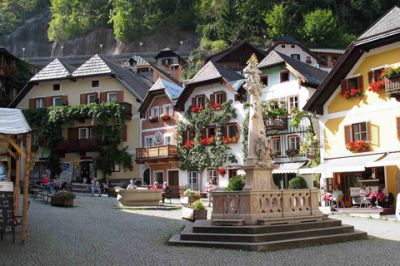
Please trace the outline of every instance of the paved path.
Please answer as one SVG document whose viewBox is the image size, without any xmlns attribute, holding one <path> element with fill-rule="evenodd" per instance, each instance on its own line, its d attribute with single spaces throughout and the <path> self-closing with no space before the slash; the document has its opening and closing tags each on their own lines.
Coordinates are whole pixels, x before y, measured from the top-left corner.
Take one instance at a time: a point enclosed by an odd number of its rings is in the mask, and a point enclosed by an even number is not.
<svg viewBox="0 0 400 266">
<path fill-rule="evenodd" d="M 165 244 L 170 236 L 180 230 L 188 222 L 180 219 L 180 210 L 170 211 L 125 211 L 111 208 L 115 199 L 104 197 L 100 198 L 80 195 L 76 200 L 77 207 L 71 208 L 59 208 L 46 205 L 38 201 L 32 201 L 29 212 L 29 238 L 24 245 L 17 244 L 13 245 L 10 238 L 0 241 L 0 265 L 182 265 L 332 265 L 399 265 L 400 259 L 400 242 L 376 238 L 366 240 L 330 245 L 269 252 L 251 252 L 204 248 L 182 247 L 169 246 Z M 400 223 L 376 221 L 367 219 L 343 218 L 346 222 L 350 222 L 360 229 L 366 228 L 378 236 L 381 231 L 384 237 L 391 238 L 391 231 L 399 237 Z M 379 232 L 378 228 L 384 228 Z"/>
</svg>

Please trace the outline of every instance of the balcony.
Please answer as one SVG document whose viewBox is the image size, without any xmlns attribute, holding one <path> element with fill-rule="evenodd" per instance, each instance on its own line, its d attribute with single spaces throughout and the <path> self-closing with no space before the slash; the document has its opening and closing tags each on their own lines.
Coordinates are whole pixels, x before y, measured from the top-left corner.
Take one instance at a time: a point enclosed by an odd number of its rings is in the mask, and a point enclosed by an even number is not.
<svg viewBox="0 0 400 266">
<path fill-rule="evenodd" d="M 100 143 L 98 139 L 83 139 L 79 140 L 65 140 L 61 142 L 57 148 L 57 150 L 63 153 L 73 153 L 94 152 L 99 150 L 100 148 Z"/>
<path fill-rule="evenodd" d="M 132 105 L 129 103 L 125 102 L 121 102 L 119 103 L 118 103 L 122 108 L 125 111 L 126 119 L 131 120 L 132 118 Z"/>
<path fill-rule="evenodd" d="M 269 115 L 265 117 L 264 118 L 264 122 L 266 130 L 287 130 L 288 124 L 288 117 L 286 116 L 275 116 Z"/>
<path fill-rule="evenodd" d="M 155 161 L 153 162 L 162 161 L 168 161 L 168 159 L 172 159 L 176 158 L 177 154 L 177 150 L 175 145 L 165 145 L 161 146 L 144 148 L 137 148 L 136 151 L 136 162 L 139 163 L 144 163 L 150 161 Z"/>
<path fill-rule="evenodd" d="M 396 98 L 397 101 L 400 101 L 400 77 L 395 77 L 397 78 L 393 78 L 389 79 L 385 78 L 385 91 L 388 96 Z"/>
</svg>

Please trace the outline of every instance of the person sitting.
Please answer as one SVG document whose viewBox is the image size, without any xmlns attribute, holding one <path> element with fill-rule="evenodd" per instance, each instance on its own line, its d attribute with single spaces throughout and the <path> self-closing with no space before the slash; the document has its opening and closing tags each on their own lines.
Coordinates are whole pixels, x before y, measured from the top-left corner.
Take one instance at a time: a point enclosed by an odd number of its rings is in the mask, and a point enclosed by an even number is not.
<svg viewBox="0 0 400 266">
<path fill-rule="evenodd" d="M 373 206 L 376 206 L 385 207 L 385 201 L 386 197 L 384 193 L 383 192 L 382 188 L 379 188 L 377 192 L 373 193 L 371 193 L 369 197 L 371 202 L 372 207 Z"/>
<path fill-rule="evenodd" d="M 371 192 L 371 190 L 368 186 L 368 189 L 365 184 L 363 184 L 360 189 L 360 196 L 361 198 L 365 198 L 369 196 Z"/>
<path fill-rule="evenodd" d="M 164 203 L 165 199 L 166 198 L 170 199 L 170 203 L 171 201 L 171 190 L 167 182 L 164 182 L 163 186 L 162 199 L 162 203 Z"/>
<path fill-rule="evenodd" d="M 129 184 L 126 189 L 135 189 L 138 187 L 134 184 L 134 180 L 132 179 L 131 179 Z"/>
<path fill-rule="evenodd" d="M 91 182 L 91 192 L 93 197 L 94 195 L 94 193 L 98 193 L 99 198 L 101 196 L 101 192 L 99 183 L 96 177 L 94 177 Z"/>
<path fill-rule="evenodd" d="M 107 193 L 110 188 L 111 188 L 111 184 L 108 178 L 106 178 L 104 184 L 103 182 L 102 186 L 104 193 Z"/>
<path fill-rule="evenodd" d="M 208 205 L 210 208 L 212 200 L 211 192 L 215 192 L 216 190 L 216 185 L 214 185 L 214 181 L 213 179 L 209 179 L 208 182 L 205 187 L 205 193 L 206 191 L 208 193 L 209 203 Z"/>
<path fill-rule="evenodd" d="M 337 186 L 334 190 L 332 196 L 332 202 L 334 207 L 339 207 L 339 203 L 342 202 L 343 202 L 343 195 L 344 195 L 342 190 L 341 190 L 340 186 Z"/>
</svg>

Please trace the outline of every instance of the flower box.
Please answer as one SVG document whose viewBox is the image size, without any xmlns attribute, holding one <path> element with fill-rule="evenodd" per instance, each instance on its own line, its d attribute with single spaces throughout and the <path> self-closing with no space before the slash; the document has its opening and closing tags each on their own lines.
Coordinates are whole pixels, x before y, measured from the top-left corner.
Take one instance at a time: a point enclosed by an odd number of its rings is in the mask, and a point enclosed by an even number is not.
<svg viewBox="0 0 400 266">
<path fill-rule="evenodd" d="M 379 92 L 384 90 L 385 88 L 385 81 L 383 80 L 377 80 L 379 81 L 375 81 L 371 83 L 370 84 L 370 88 L 367 90 L 372 91 L 376 93 L 380 93 Z"/>
<path fill-rule="evenodd" d="M 194 113 L 198 112 L 205 109 L 203 106 L 195 106 L 191 108 L 191 111 Z"/>
<path fill-rule="evenodd" d="M 161 115 L 161 119 L 165 121 L 169 120 L 170 119 L 171 119 L 170 115 L 168 113 L 164 113 Z"/>
<path fill-rule="evenodd" d="M 211 108 L 213 110 L 220 110 L 222 106 L 220 103 L 216 103 L 212 105 Z"/>
<path fill-rule="evenodd" d="M 156 116 L 150 116 L 149 118 L 150 122 L 154 122 L 152 123 L 157 122 L 158 122 L 158 117 Z"/>
<path fill-rule="evenodd" d="M 346 146 L 347 149 L 352 152 L 355 153 L 367 152 L 370 151 L 370 143 L 367 141 L 351 141 L 353 142 L 349 142 Z"/>
<path fill-rule="evenodd" d="M 194 141 L 195 140 L 187 140 L 184 145 L 183 147 L 187 149 L 189 149 L 193 147 Z"/>
<path fill-rule="evenodd" d="M 361 89 L 355 88 L 349 88 L 351 89 L 346 89 L 343 93 L 343 95 L 346 99 L 358 97 L 362 97 L 363 96 L 362 91 Z"/>
<path fill-rule="evenodd" d="M 236 143 L 238 142 L 238 138 L 234 136 L 235 137 L 222 137 L 222 142 L 226 144 Z"/>
<path fill-rule="evenodd" d="M 215 139 L 214 137 L 210 137 L 208 138 L 204 138 L 200 139 L 200 143 L 203 145 L 211 145 L 215 143 Z"/>
<path fill-rule="evenodd" d="M 201 198 L 200 195 L 194 195 L 192 196 L 182 196 L 180 199 L 181 204 L 186 205 L 192 204 L 193 203 Z"/>
<path fill-rule="evenodd" d="M 207 219 L 207 210 L 205 209 L 195 209 L 187 207 L 182 207 L 182 218 L 185 219 L 193 221 L 198 220 L 203 220 Z"/>
</svg>

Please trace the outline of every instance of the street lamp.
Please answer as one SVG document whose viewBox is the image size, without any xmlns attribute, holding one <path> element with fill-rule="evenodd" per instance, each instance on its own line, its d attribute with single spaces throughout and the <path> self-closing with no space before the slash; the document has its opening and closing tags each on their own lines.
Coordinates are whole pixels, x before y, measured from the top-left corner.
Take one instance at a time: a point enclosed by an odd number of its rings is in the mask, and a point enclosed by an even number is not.
<svg viewBox="0 0 400 266">
<path fill-rule="evenodd" d="M 22 48 L 23 54 L 23 58 L 25 58 L 25 47 Z"/>
<path fill-rule="evenodd" d="M 101 49 L 100 54 L 104 53 L 103 52 L 103 44 L 101 42 L 100 47 L 100 51 Z"/>
<path fill-rule="evenodd" d="M 63 51 L 64 47 L 65 46 L 61 45 L 61 54 L 63 57 Z"/>
<path fill-rule="evenodd" d="M 143 42 L 138 43 L 140 44 L 140 52 L 142 52 Z"/>
</svg>

